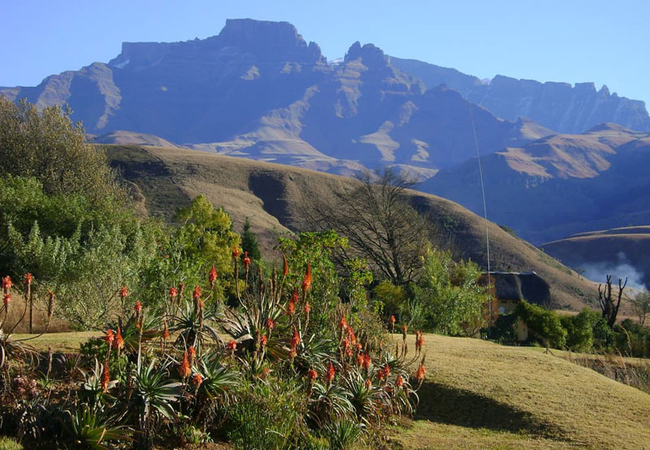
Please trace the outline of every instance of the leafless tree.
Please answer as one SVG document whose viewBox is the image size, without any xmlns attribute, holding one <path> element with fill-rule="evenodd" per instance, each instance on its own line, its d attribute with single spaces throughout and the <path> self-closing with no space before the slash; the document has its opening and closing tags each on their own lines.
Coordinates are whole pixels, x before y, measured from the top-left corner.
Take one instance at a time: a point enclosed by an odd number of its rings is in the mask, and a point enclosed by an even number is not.
<svg viewBox="0 0 650 450">
<path fill-rule="evenodd" d="M 619 278 L 618 282 L 619 286 L 618 295 L 615 301 L 612 294 L 612 276 L 607 274 L 607 279 L 605 287 L 601 284 L 598 285 L 599 301 L 603 318 L 605 318 L 609 327 L 612 328 L 615 324 L 624 290 L 627 284 L 627 277 L 624 282 Z"/>
<path fill-rule="evenodd" d="M 427 249 L 430 230 L 428 223 L 405 199 L 405 190 L 412 186 L 413 182 L 390 169 L 377 173 L 366 173 L 360 177 L 361 184 L 352 191 L 345 193 L 336 193 L 333 200 L 314 205 L 308 216 L 311 227 L 320 230 L 333 229 L 349 240 L 350 248 L 344 256 L 357 256 L 365 258 L 374 270 L 382 274 L 395 285 L 404 285 L 415 280 Z"/>
<path fill-rule="evenodd" d="M 640 325 L 643 327 L 645 324 L 647 316 L 650 314 L 650 293 L 646 291 L 638 293 L 634 299 L 631 299 L 632 306 L 639 319 Z"/>
</svg>

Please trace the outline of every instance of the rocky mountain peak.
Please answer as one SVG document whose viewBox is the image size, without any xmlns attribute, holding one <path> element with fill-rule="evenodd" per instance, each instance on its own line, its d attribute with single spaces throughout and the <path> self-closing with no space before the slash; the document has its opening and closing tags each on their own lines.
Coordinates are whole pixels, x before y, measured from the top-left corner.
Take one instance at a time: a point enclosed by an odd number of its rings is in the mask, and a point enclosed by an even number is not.
<svg viewBox="0 0 650 450">
<path fill-rule="evenodd" d="M 215 39 L 222 46 L 231 46 L 256 55 L 265 54 L 277 54 L 281 53 L 290 58 L 303 62 L 314 62 L 325 61 L 320 49 L 316 43 L 312 42 L 308 44 L 298 32 L 295 26 L 288 22 L 282 22 L 262 21 L 250 19 L 228 19 L 225 26 Z"/>
<path fill-rule="evenodd" d="M 365 66 L 370 67 L 380 67 L 388 64 L 389 59 L 381 49 L 372 44 L 366 44 L 362 46 L 358 40 L 349 49 L 345 56 L 344 61 L 346 63 L 356 60 L 361 59 Z"/>
</svg>

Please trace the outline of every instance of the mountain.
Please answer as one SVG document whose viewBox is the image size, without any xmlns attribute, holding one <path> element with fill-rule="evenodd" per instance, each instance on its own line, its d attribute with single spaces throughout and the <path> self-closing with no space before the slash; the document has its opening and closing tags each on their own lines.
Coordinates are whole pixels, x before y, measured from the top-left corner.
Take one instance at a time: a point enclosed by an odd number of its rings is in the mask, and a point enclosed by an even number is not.
<svg viewBox="0 0 650 450">
<path fill-rule="evenodd" d="M 195 195 L 204 194 L 217 206 L 223 206 L 233 217 L 236 230 L 240 230 L 246 217 L 250 218 L 252 227 L 267 255 L 271 254 L 277 235 L 287 235 L 299 231 L 305 231 L 304 211 L 317 201 L 335 197 L 336 193 L 345 193 L 356 187 L 359 182 L 353 178 L 337 176 L 298 168 L 184 149 L 146 146 L 128 146 L 108 145 L 107 149 L 110 161 L 132 185 L 142 208 L 150 214 L 170 218 L 177 207 L 186 206 Z M 552 285 L 553 306 L 565 309 L 578 309 L 597 298 L 594 285 L 525 241 L 514 237 L 490 223 L 492 268 L 496 270 L 534 270 Z M 485 261 L 485 225 L 482 219 L 459 205 L 444 199 L 410 190 L 405 198 L 428 218 L 439 231 L 436 236 L 438 246 L 452 249 L 456 256 L 469 258 L 481 264 Z"/>
<path fill-rule="evenodd" d="M 510 147 L 482 158 L 482 164 L 489 218 L 497 223 L 509 226 L 525 239 L 537 244 L 563 238 L 576 233 L 629 226 L 650 224 L 650 178 L 647 171 L 650 166 L 650 134 L 634 132 L 613 124 L 604 124 L 580 135 L 553 135 L 529 143 L 521 147 Z M 478 213 L 483 213 L 480 180 L 477 163 L 475 159 L 445 171 L 419 185 L 419 189 L 453 200 Z"/>
<path fill-rule="evenodd" d="M 632 287 L 650 289 L 650 260 L 648 256 L 650 252 L 650 226 L 627 227 L 577 234 L 564 239 L 558 240 L 541 245 L 544 251 L 568 265 L 583 273 L 586 278 L 603 283 L 607 274 L 612 276 L 617 277 L 628 278 L 628 285 Z"/>
<path fill-rule="evenodd" d="M 605 85 L 598 91 L 593 83 L 576 83 L 573 87 L 570 83 L 548 82 L 542 83 L 533 80 L 519 79 L 498 75 L 488 82 L 484 82 L 476 77 L 464 74 L 456 70 L 442 67 L 415 60 L 402 59 L 391 57 L 392 65 L 423 80 L 428 88 L 434 88 L 443 84 L 457 91 L 470 101 L 486 108 L 498 117 L 513 121 L 521 117 L 529 118 L 545 127 L 561 133 L 582 133 L 602 123 L 612 122 L 637 131 L 650 131 L 650 119 L 644 102 L 621 97 L 615 93 L 611 94 Z"/>
<path fill-rule="evenodd" d="M 40 107 L 68 103 L 73 111 L 72 120 L 81 120 L 92 135 L 106 135 L 119 130 L 158 136 L 168 142 L 203 150 L 344 174 L 385 165 L 393 165 L 427 179 L 443 168 L 462 162 L 475 154 L 471 123 L 472 115 L 479 137 L 479 149 L 487 154 L 509 145 L 518 145 L 551 133 L 543 128 L 497 118 L 485 109 L 471 104 L 458 93 L 443 86 L 427 90 L 421 80 L 395 67 L 381 49 L 369 44 L 353 43 L 342 62 L 329 65 L 315 42 L 307 43 L 291 23 L 243 20 L 228 20 L 219 35 L 205 39 L 171 43 L 124 43 L 120 54 L 108 63 L 96 62 L 78 71 L 70 71 L 48 77 L 37 87 L 2 88 L 0 93 L 13 100 L 25 97 Z"/>
</svg>

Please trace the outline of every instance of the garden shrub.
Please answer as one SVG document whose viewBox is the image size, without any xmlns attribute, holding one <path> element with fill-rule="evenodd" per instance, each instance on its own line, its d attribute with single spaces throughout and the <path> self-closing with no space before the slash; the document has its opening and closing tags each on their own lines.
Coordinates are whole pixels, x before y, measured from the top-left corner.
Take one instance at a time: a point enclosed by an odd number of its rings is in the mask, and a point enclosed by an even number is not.
<svg viewBox="0 0 650 450">
<path fill-rule="evenodd" d="M 566 343 L 567 331 L 563 328 L 559 317 L 555 312 L 536 305 L 530 304 L 525 301 L 520 301 L 515 310 L 515 314 L 526 322 L 529 330 L 531 340 L 539 340 L 546 346 L 560 349 L 565 347 Z"/>
</svg>

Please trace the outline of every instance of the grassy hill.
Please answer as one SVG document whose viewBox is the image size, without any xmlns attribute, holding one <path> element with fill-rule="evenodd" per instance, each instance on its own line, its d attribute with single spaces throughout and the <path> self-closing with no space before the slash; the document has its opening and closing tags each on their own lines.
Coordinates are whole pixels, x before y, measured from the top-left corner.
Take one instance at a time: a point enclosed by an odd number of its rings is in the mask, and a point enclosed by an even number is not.
<svg viewBox="0 0 650 450">
<path fill-rule="evenodd" d="M 634 226 L 577 234 L 564 239 L 553 241 L 542 245 L 545 251 L 569 265 L 577 269 L 586 270 L 585 276 L 600 275 L 600 281 L 604 281 L 604 273 L 608 272 L 617 276 L 629 276 L 632 283 L 650 286 L 650 260 L 648 256 L 650 252 L 650 226 Z"/>
<path fill-rule="evenodd" d="M 355 187 L 357 180 L 303 169 L 224 156 L 211 153 L 174 148 L 127 146 L 106 146 L 112 163 L 132 185 L 136 198 L 140 199 L 142 207 L 152 214 L 170 218 L 178 207 L 187 205 L 195 195 L 204 194 L 216 205 L 224 207 L 233 217 L 236 230 L 240 231 L 246 217 L 250 218 L 252 229 L 257 234 L 264 249 L 268 252 L 275 243 L 277 235 L 287 235 L 304 228 L 302 217 L 306 208 L 336 192 L 344 192 Z M 579 309 L 590 299 L 596 299 L 593 285 L 580 277 L 574 272 L 526 242 L 507 233 L 494 224 L 490 224 L 492 268 L 498 270 L 535 270 L 551 284 L 555 307 L 567 309 Z M 428 216 L 438 231 L 436 235 L 438 245 L 452 249 L 456 255 L 472 259 L 480 264 L 485 263 L 485 226 L 482 219 L 459 205 L 435 196 L 410 190 L 407 198 L 419 210 Z"/>
</svg>

